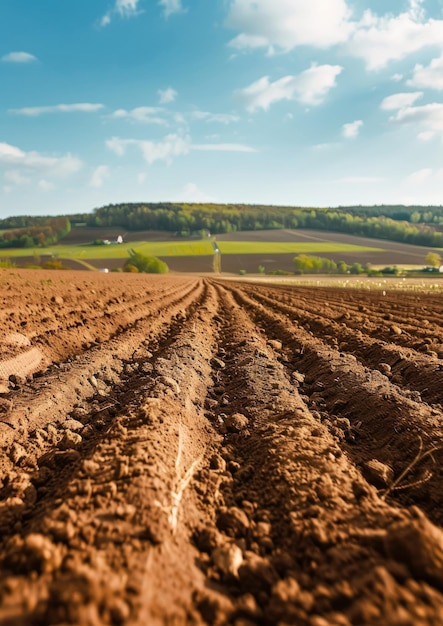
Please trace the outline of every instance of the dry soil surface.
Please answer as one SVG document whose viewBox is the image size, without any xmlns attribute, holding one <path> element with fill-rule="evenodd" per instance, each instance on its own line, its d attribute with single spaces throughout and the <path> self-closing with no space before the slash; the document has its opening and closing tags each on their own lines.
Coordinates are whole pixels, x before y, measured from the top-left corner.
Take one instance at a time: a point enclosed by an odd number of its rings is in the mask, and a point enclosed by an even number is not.
<svg viewBox="0 0 443 626">
<path fill-rule="evenodd" d="M 4 270 L 0 272 L 0 438 L 0 622 L 2 626 L 200 625 L 412 626 L 443 625 L 443 407 L 443 300 L 436 295 L 242 284 L 208 279 Z"/>
</svg>

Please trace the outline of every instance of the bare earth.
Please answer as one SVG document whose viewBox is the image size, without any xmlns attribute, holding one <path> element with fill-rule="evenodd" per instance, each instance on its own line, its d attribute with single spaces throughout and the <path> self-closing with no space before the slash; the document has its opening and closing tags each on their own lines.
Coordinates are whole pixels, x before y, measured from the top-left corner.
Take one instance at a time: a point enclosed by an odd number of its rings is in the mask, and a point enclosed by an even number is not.
<svg viewBox="0 0 443 626">
<path fill-rule="evenodd" d="M 443 624 L 443 405 L 443 301 L 440 295 L 294 286 L 275 286 L 216 281 L 208 278 L 4 270 L 0 271 L 0 438 L 3 450 L 0 460 L 0 622 L 1 626 L 98 625 L 184 625 L 419 626 Z"/>
</svg>

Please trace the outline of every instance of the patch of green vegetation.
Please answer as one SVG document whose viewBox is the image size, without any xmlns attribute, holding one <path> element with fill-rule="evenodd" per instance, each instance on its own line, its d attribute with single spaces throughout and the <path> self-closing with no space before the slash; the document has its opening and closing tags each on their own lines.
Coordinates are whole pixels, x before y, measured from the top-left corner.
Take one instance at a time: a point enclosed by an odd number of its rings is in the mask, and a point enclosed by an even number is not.
<svg viewBox="0 0 443 626">
<path fill-rule="evenodd" d="M 155 257 L 151 256 L 147 256 L 134 252 L 126 262 L 124 268 L 124 272 L 138 272 L 147 273 L 164 274 L 168 273 L 169 269 L 166 263 Z"/>
<path fill-rule="evenodd" d="M 383 250 L 378 248 L 331 242 L 265 242 L 231 242 L 220 242 L 218 245 L 222 254 L 292 254 L 354 252 L 380 252 Z"/>
<path fill-rule="evenodd" d="M 38 255 L 42 256 L 47 255 L 55 256 L 59 258 L 70 259 L 127 259 L 130 255 L 132 250 L 148 256 L 164 257 L 171 256 L 183 256 L 212 255 L 213 251 L 212 244 L 208 241 L 193 241 L 189 242 L 171 241 L 167 242 L 147 242 L 127 243 L 111 245 L 74 245 L 68 246 L 60 245 L 38 249 Z M 23 249 L 6 249 L 2 251 L 2 256 L 7 257 L 16 257 L 25 255 Z"/>
<path fill-rule="evenodd" d="M 268 275 L 273 276 L 288 276 L 293 275 L 293 272 L 281 269 L 276 269 L 278 270 L 273 270 L 268 272 Z"/>
<path fill-rule="evenodd" d="M 213 255 L 213 248 L 210 241 L 206 241 L 196 240 L 198 241 L 170 242 L 153 242 L 137 244 L 137 251 L 147 255 L 162 257 L 173 256 L 192 256 Z"/>
<path fill-rule="evenodd" d="M 47 261 L 42 265 L 43 269 L 54 270 L 61 270 L 66 269 L 63 265 L 63 263 L 59 260 L 52 259 Z"/>
</svg>

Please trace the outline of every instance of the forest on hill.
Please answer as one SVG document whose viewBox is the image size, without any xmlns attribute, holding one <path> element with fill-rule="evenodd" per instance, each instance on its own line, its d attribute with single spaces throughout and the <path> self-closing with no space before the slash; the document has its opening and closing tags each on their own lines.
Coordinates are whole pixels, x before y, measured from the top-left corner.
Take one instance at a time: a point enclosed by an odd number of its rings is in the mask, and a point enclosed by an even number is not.
<svg viewBox="0 0 443 626">
<path fill-rule="evenodd" d="M 0 227 L 5 230 L 0 236 L 0 248 L 20 248 L 43 247 L 56 243 L 71 231 L 71 223 L 68 217 L 58 217 L 48 218 L 35 217 L 21 218 L 9 218 L 5 220 L 0 220 Z M 11 220 L 11 226 L 8 221 Z"/>
<path fill-rule="evenodd" d="M 4 230 L 0 240 L 0 246 L 10 246 L 12 242 L 19 247 L 29 247 L 35 245 L 46 245 L 55 237 L 57 241 L 68 232 L 67 220 L 74 226 L 84 224 L 90 227 L 119 227 L 130 231 L 147 230 L 159 230 L 172 232 L 184 236 L 203 230 L 216 234 L 233 232 L 289 228 L 294 229 L 314 229 L 433 247 L 443 247 L 443 233 L 439 229 L 443 223 L 443 206 L 415 206 L 391 205 L 320 208 L 234 204 L 198 204 L 161 202 L 163 203 L 135 203 L 113 204 L 94 209 L 92 213 L 85 213 L 57 218 L 18 216 L 0 220 L 0 229 Z M 13 236 L 9 229 L 15 231 Z M 53 232 L 47 231 L 48 226 Z"/>
</svg>

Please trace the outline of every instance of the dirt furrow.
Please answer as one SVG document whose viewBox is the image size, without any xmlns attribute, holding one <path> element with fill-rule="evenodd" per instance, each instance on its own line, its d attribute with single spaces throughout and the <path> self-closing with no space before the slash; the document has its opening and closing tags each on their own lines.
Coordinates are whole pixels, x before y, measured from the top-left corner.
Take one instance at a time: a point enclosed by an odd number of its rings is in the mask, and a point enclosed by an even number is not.
<svg viewBox="0 0 443 626">
<path fill-rule="evenodd" d="M 38 284 L 25 280 L 26 272 L 17 272 L 22 281 L 20 297 L 21 307 L 11 306 L 14 302 L 14 293 L 9 294 L 7 281 L 2 284 L 2 296 L 3 306 L 0 312 L 0 327 L 5 335 L 19 331 L 25 334 L 46 358 L 47 364 L 56 361 L 63 361 L 99 344 L 140 321 L 148 310 L 153 313 L 159 310 L 158 305 L 172 297 L 184 296 L 188 290 L 192 290 L 196 279 L 180 280 L 168 277 L 148 279 L 139 276 L 131 277 L 131 282 L 118 275 L 107 276 L 105 282 L 93 274 L 88 276 L 81 287 L 75 284 L 75 273 L 68 272 L 54 275 L 54 279 L 41 279 Z"/>
<path fill-rule="evenodd" d="M 437 624 L 442 607 L 443 597 L 424 582 L 414 581 L 413 585 L 424 586 L 428 593 L 426 600 L 410 597 L 407 578 L 403 569 L 408 561 L 389 555 L 391 540 L 398 529 L 416 527 L 414 516 L 385 503 L 343 451 L 326 427 L 312 413 L 290 378 L 291 372 L 278 360 L 283 346 L 275 339 L 268 339 L 255 330 L 255 320 L 245 315 L 244 304 L 219 288 L 224 326 L 220 331 L 219 370 L 213 391 L 207 401 L 207 415 L 224 437 L 221 467 L 226 469 L 227 480 L 221 486 L 222 501 L 204 491 L 208 521 L 196 532 L 196 543 L 202 552 L 202 568 L 214 587 L 212 602 L 203 606 L 203 613 L 210 624 L 297 624 L 301 625 L 400 624 L 408 610 L 417 624 Z"/>
<path fill-rule="evenodd" d="M 130 295 L 130 299 L 123 300 L 116 295 L 109 299 L 99 300 L 90 311 L 67 310 L 69 306 L 61 306 L 54 322 L 55 326 L 38 335 L 33 338 L 33 344 L 38 346 L 47 359 L 63 362 L 96 346 L 124 332 L 129 328 L 137 326 L 148 318 L 158 316 L 170 301 L 181 299 L 186 300 L 187 295 L 195 289 L 195 281 L 187 284 L 174 284 L 159 292 L 151 287 Z"/>
<path fill-rule="evenodd" d="M 332 303 L 316 289 L 299 288 L 291 291 L 274 288 L 267 289 L 268 294 L 272 293 L 275 302 L 280 302 L 301 311 L 307 315 L 311 314 L 328 322 L 339 322 L 348 328 L 349 332 L 364 332 L 366 336 L 374 339 L 381 340 L 403 347 L 443 357 L 443 330 L 440 323 L 443 318 L 443 307 L 421 307 L 426 310 L 426 315 L 418 311 L 411 314 L 416 297 L 408 294 L 401 294 L 405 299 L 409 299 L 410 304 L 409 315 L 398 315 L 398 306 L 383 299 L 379 307 L 374 308 L 373 304 L 376 294 L 367 299 L 367 293 L 360 291 L 355 296 L 355 290 L 342 290 L 346 295 L 337 302 Z M 330 300 L 334 299 L 334 293 L 331 289 Z M 255 288 L 256 292 L 263 293 L 263 289 Z M 423 300 L 429 295 L 423 294 Z M 358 304 L 351 304 L 354 299 Z"/>
<path fill-rule="evenodd" d="M 304 305 L 309 307 L 312 301 L 312 293 L 317 304 L 333 311 L 336 316 L 345 308 L 352 316 L 359 316 L 362 312 L 367 313 L 372 318 L 384 319 L 387 314 L 394 316 L 400 321 L 405 321 L 410 324 L 419 324 L 424 321 L 428 322 L 432 319 L 440 330 L 443 325 L 441 319 L 442 302 L 440 297 L 435 295 L 431 292 L 417 294 L 390 290 L 388 283 L 385 290 L 380 288 L 372 290 L 368 284 L 369 289 L 361 288 L 349 288 L 339 289 L 316 287 L 304 287 L 294 286 L 277 288 L 289 297 L 293 297 L 297 300 L 304 300 Z"/>
<path fill-rule="evenodd" d="M 203 585 L 203 576 L 193 563 L 197 553 L 189 541 L 190 527 L 197 525 L 199 513 L 191 497 L 189 486 L 202 464 L 208 465 L 216 435 L 209 436 L 207 420 L 203 417 L 202 404 L 210 378 L 210 364 L 214 339 L 205 331 L 216 309 L 213 288 L 205 288 L 206 297 L 193 308 L 174 336 L 169 334 L 160 341 L 155 354 L 150 353 L 151 344 L 144 342 L 127 365 L 122 379 L 108 394 L 107 401 L 114 398 L 115 404 L 99 412 L 96 400 L 78 407 L 60 432 L 52 430 L 54 446 L 38 458 L 38 469 L 31 470 L 32 458 L 18 460 L 17 470 L 3 490 L 3 522 L 15 515 L 15 524 L 3 525 L 2 570 L 0 592 L 4 624 L 123 624 L 203 623 L 191 595 Z M 189 584 L 183 585 L 183 577 L 190 578 Z"/>
<path fill-rule="evenodd" d="M 441 407 L 423 402 L 437 397 L 436 387 L 423 388 L 426 375 L 440 380 L 435 357 L 368 337 L 389 311 L 395 324 L 406 315 L 403 303 L 390 296 L 388 310 L 381 295 L 335 292 L 331 290 L 292 290 L 200 279 L 147 280 L 142 276 L 81 278 L 61 288 L 65 273 L 51 283 L 39 283 L 33 295 L 43 293 L 46 306 L 60 292 L 60 311 L 74 312 L 58 331 L 50 369 L 26 382 L 15 378 L 6 392 L 0 387 L 0 433 L 4 452 L 0 465 L 0 625 L 5 626 L 147 626 L 441 626 L 443 610 L 443 531 L 433 523 L 443 523 Z M 6 293 L 8 358 L 18 349 L 23 355 L 52 325 L 34 299 L 35 319 L 20 327 L 31 309 L 11 315 L 12 294 Z M 354 338 L 347 319 L 336 321 L 337 312 L 359 315 L 369 326 Z M 426 300 L 426 311 L 439 311 L 438 297 Z M 82 303 L 77 296 L 87 288 L 97 290 Z M 54 363 L 65 341 L 66 360 Z M 421 302 L 409 298 L 407 306 L 419 310 Z M 438 324 L 425 331 L 438 340 Z M 378 312 L 375 326 L 370 325 L 371 310 Z M 36 286 L 22 284 L 25 294 Z M 380 362 L 392 368 L 380 372 Z"/>
<path fill-rule="evenodd" d="M 356 463 L 363 466 L 373 461 L 381 462 L 398 477 L 414 460 L 421 441 L 425 452 L 437 449 L 435 455 L 426 454 L 421 463 L 412 466 L 407 478 L 401 485 L 402 489 L 389 493 L 401 502 L 417 504 L 436 522 L 443 522 L 443 499 L 440 486 L 443 460 L 441 450 L 443 439 L 441 432 L 443 416 L 440 410 L 408 398 L 379 371 L 366 369 L 351 355 L 347 355 L 331 349 L 311 333 L 291 323 L 286 316 L 251 299 L 243 289 L 231 288 L 235 296 L 250 313 L 257 324 L 263 328 L 269 338 L 282 341 L 288 350 L 282 357 L 293 370 L 304 375 L 303 392 L 319 419 L 330 425 L 332 432 L 345 442 L 343 447 Z M 384 487 L 388 489 L 390 480 L 386 477 Z M 346 432 L 347 423 L 351 429 Z"/>
<path fill-rule="evenodd" d="M 125 361 L 131 358 L 143 342 L 155 344 L 162 335 L 171 333 L 173 328 L 179 328 L 187 316 L 186 309 L 197 307 L 203 296 L 203 282 L 195 281 L 191 290 L 187 284 L 184 291 L 172 292 L 170 296 L 156 302 L 156 306 L 163 306 L 162 316 L 154 315 L 155 311 L 146 309 L 143 321 L 94 347 L 70 362 L 53 366 L 43 375 L 27 383 L 20 383 L 17 389 L 3 396 L 3 411 L 0 415 L 0 432 L 3 448 L 7 455 L 0 462 L 0 468 L 8 469 L 14 446 L 28 446 L 28 434 L 64 420 L 67 413 L 71 412 L 75 405 L 90 397 L 106 395 L 111 385 L 117 384 L 124 369 Z"/>
<path fill-rule="evenodd" d="M 274 308 L 287 315 L 305 329 L 311 330 L 315 336 L 321 336 L 322 340 L 333 348 L 345 353 L 349 353 L 357 357 L 365 366 L 378 370 L 390 378 L 391 382 L 401 387 L 419 392 L 418 400 L 423 400 L 432 404 L 441 404 L 443 400 L 443 367 L 440 361 L 434 356 L 418 353 L 412 349 L 400 348 L 393 343 L 380 341 L 367 335 L 362 331 L 349 329 L 345 323 L 326 318 L 317 314 L 312 314 L 297 307 L 279 302 L 265 294 L 255 290 L 254 297 L 260 302 Z M 418 394 L 412 394 L 413 399 Z"/>
</svg>

